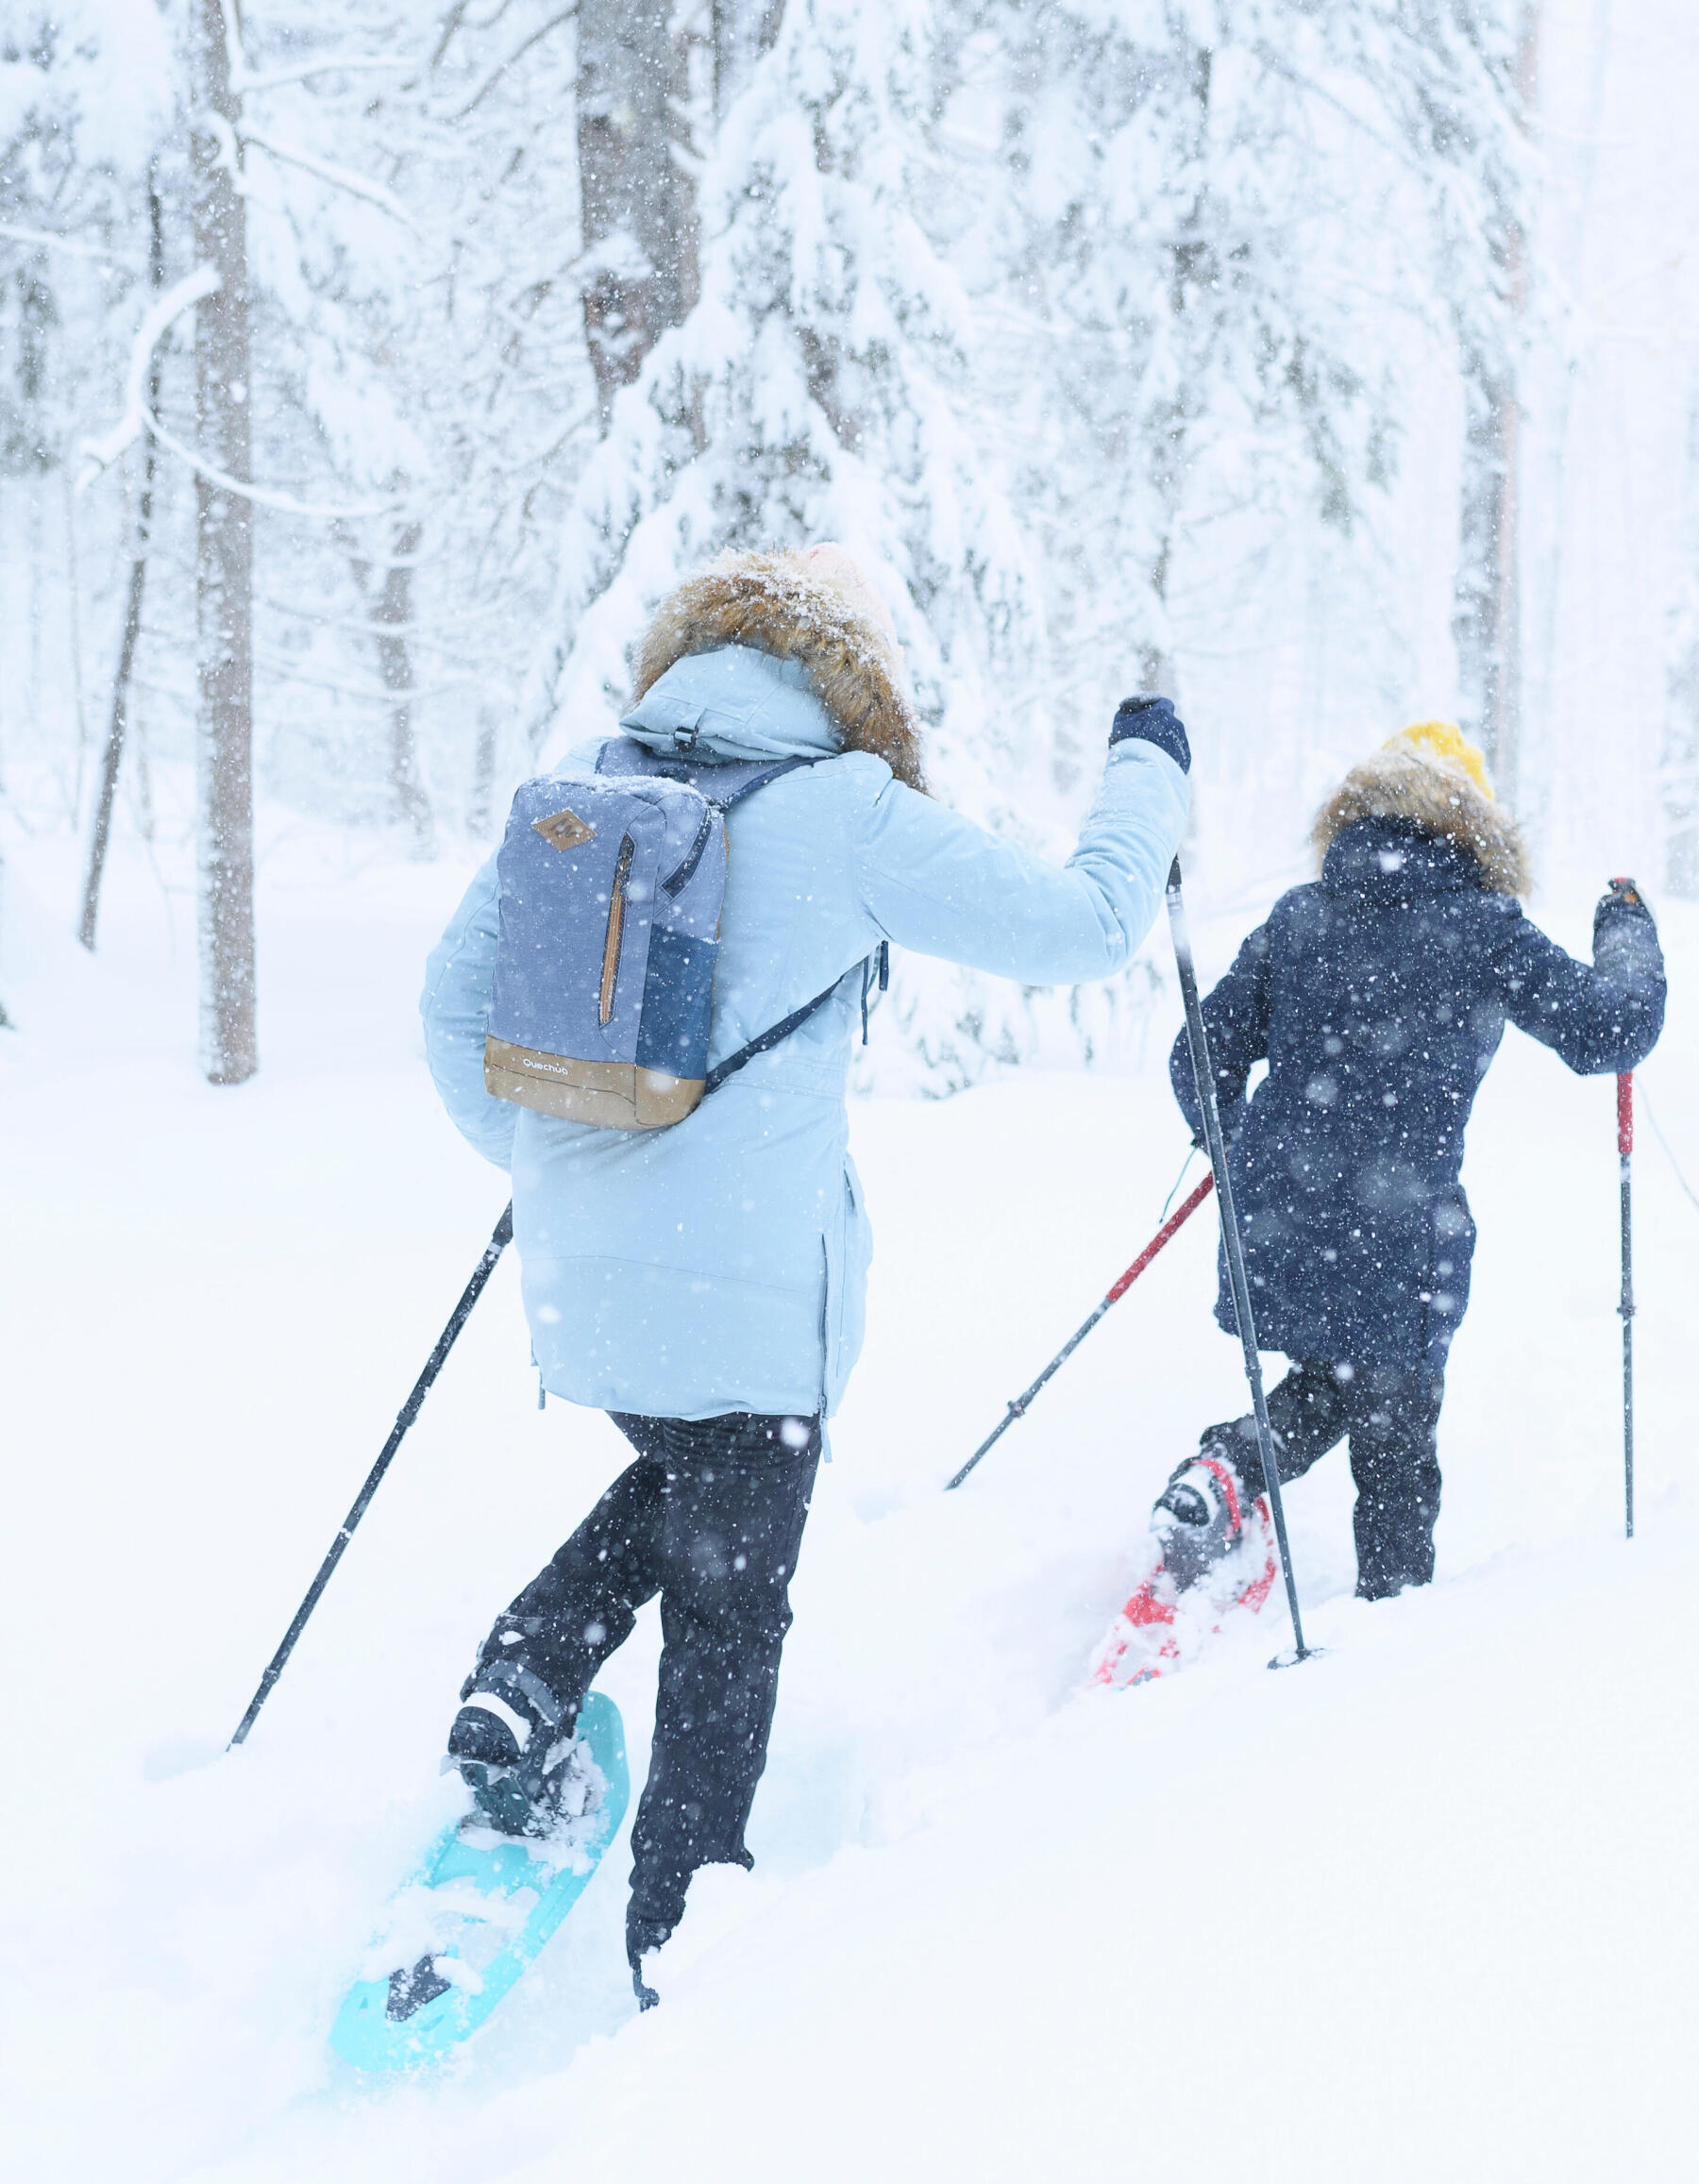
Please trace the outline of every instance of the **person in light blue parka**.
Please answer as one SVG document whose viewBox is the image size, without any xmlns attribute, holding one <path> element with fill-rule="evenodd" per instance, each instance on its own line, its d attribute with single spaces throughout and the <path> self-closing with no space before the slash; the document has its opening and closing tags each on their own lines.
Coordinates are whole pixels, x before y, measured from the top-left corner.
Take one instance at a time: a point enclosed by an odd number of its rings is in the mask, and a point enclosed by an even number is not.
<svg viewBox="0 0 1699 2184">
<path fill-rule="evenodd" d="M 479 1151 L 511 1172 L 525 1306 L 544 1386 L 557 1397 L 613 1412 L 639 1459 L 489 1635 L 449 1745 L 486 1808 L 530 1829 L 547 1809 L 547 1750 L 559 1750 L 597 1664 L 626 1634 L 640 1602 L 660 1591 L 666 1643 L 652 1769 L 633 1835 L 632 1968 L 677 1923 L 691 1871 L 710 1861 L 749 1862 L 742 1834 L 765 1756 L 794 1563 L 821 1441 L 862 1346 L 871 1235 L 847 1138 L 846 1085 L 869 963 L 885 942 L 1035 985 L 1100 980 L 1121 968 L 1152 925 L 1189 808 L 1186 732 L 1165 699 L 1129 700 L 1116 716 L 1105 776 L 1072 857 L 1059 869 L 957 816 L 929 798 L 889 614 L 842 549 L 729 558 L 664 602 L 643 646 L 636 704 L 620 728 L 655 753 L 688 749 L 693 760 L 808 759 L 727 813 L 729 864 L 712 1014 L 711 1068 L 837 982 L 831 1000 L 668 1129 L 625 1132 L 565 1122 L 491 1097 L 483 1075 L 499 901 L 496 859 L 479 872 L 429 964 L 423 1007 L 429 1067 L 451 1117 Z"/>
</svg>

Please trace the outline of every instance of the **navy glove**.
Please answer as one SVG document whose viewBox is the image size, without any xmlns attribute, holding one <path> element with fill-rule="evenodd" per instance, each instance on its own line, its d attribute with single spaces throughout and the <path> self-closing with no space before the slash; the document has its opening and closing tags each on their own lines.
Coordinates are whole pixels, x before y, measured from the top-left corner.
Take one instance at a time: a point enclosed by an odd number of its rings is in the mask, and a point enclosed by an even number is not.
<svg viewBox="0 0 1699 2184">
<path fill-rule="evenodd" d="M 1593 923 L 1593 960 L 1595 969 L 1625 987 L 1630 992 L 1662 990 L 1663 969 L 1656 923 L 1634 881 L 1621 878 L 1609 882 L 1609 890 L 1595 908 Z"/>
<path fill-rule="evenodd" d="M 1137 738 L 1150 742 L 1172 759 L 1184 772 L 1189 773 L 1190 752 L 1185 728 L 1169 699 L 1150 694 L 1123 698 L 1115 715 L 1109 740 L 1111 749 L 1125 739 Z"/>
<path fill-rule="evenodd" d="M 1653 923 L 1650 912 L 1635 882 L 1625 876 L 1610 880 L 1607 892 L 1599 901 L 1594 914 L 1595 940 L 1601 928 L 1609 918 L 1612 911 L 1621 911 L 1640 916 Z"/>
</svg>

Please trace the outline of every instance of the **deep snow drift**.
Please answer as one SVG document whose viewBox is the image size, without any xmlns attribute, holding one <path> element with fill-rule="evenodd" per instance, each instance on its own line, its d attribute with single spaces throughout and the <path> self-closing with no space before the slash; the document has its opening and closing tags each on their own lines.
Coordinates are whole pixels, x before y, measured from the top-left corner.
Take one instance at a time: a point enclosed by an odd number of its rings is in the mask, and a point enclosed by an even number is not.
<svg viewBox="0 0 1699 2184">
<path fill-rule="evenodd" d="M 505 1190 L 441 1119 L 421 1063 L 414 1004 L 424 952 L 459 894 L 460 867 L 397 865 L 299 831 L 270 844 L 261 879 L 262 1076 L 242 1092 L 210 1091 L 193 1067 L 193 932 L 139 863 L 119 860 L 93 964 L 66 938 L 76 878 L 66 845 L 8 832 L 0 944 L 0 1079 L 8 1483 L 5 2114 L 20 2176 L 136 2183 L 846 2178 L 1515 2179 L 1677 2175 L 1692 2164 L 1696 1653 L 1691 1638 L 1692 1333 L 1699 1223 L 1647 1128 L 1640 1151 L 1641 1538 L 1621 1543 L 1612 1099 L 1512 1033 L 1478 1105 L 1467 1174 L 1483 1238 L 1443 1423 L 1439 1584 L 1372 1609 L 1351 1601 L 1350 1490 L 1341 1452 L 1289 1495 L 1315 1664 L 1271 1677 L 1279 1606 L 1174 1683 L 1119 1696 L 1084 1690 L 1084 1662 L 1127 1587 L 1152 1492 L 1202 1424 L 1241 1407 L 1235 1348 L 1210 1322 L 1212 1232 L 1198 1218 L 956 1497 L 939 1487 L 1152 1231 L 1186 1148 L 1163 1079 L 1027 1078 L 941 1104 L 864 1102 L 852 1124 L 879 1239 L 868 1344 L 816 1495 L 749 1875 L 709 1872 L 660 1971 L 663 2009 L 638 2021 L 620 1954 L 623 1844 L 519 1991 L 449 2068 L 408 2084 L 361 2084 L 323 2042 L 385 1891 L 455 1798 L 433 1770 L 470 1647 L 623 1460 L 604 1420 L 535 1402 L 513 1264 L 503 1265 L 246 1750 L 216 1756 L 486 1236 Z M 1671 905 L 1672 1023 L 1643 1079 L 1665 1132 L 1699 1181 L 1699 919 Z M 652 1609 L 607 1678 L 642 1767 L 657 1636 Z M 1206 977 L 1239 935 L 1195 902 Z M 1590 900 L 1537 904 L 1560 939 L 1582 941 Z"/>
</svg>

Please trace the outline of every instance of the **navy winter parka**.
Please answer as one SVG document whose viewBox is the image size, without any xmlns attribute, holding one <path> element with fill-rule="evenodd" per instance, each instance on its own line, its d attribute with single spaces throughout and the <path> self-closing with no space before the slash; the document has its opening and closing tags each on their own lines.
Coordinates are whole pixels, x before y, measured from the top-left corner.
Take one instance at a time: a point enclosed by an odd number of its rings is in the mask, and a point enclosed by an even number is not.
<svg viewBox="0 0 1699 2184">
<path fill-rule="evenodd" d="M 1583 1075 L 1631 1069 L 1652 1050 L 1662 1025 L 1666 980 L 1656 928 L 1645 909 L 1607 898 L 1595 916 L 1592 966 L 1574 960 L 1531 923 L 1503 883 L 1507 840 L 1520 871 L 1520 845 L 1485 798 L 1448 794 L 1437 830 L 1430 788 L 1399 763 L 1388 793 L 1346 799 L 1318 882 L 1285 894 L 1203 1005 L 1244 1243 L 1259 1347 L 1289 1355 L 1439 1372 L 1467 1305 L 1475 1229 L 1458 1179 L 1471 1104 L 1509 1019 Z M 1169 1057 L 1172 1087 L 1195 1133 L 1202 1123 L 1184 1033 Z M 1216 1318 L 1229 1334 L 1237 1329 L 1223 1263 Z M 1266 1057 L 1270 1071 L 1247 1105 L 1244 1094 L 1253 1065 Z"/>
</svg>

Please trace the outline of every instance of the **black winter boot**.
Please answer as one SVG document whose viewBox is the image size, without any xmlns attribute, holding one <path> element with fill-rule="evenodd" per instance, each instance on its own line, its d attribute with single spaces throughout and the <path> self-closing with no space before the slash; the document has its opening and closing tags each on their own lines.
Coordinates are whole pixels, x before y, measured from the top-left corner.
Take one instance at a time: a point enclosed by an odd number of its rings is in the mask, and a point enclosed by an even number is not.
<svg viewBox="0 0 1699 2184">
<path fill-rule="evenodd" d="M 1197 1455 L 1179 1465 L 1152 1509 L 1152 1527 L 1162 1544 L 1164 1569 L 1171 1575 L 1177 1589 L 1186 1592 L 1239 1546 L 1253 1502 L 1226 1441 L 1206 1438 Z"/>
<path fill-rule="evenodd" d="M 552 1833 L 561 1816 L 561 1795 L 569 1773 L 568 1760 L 574 1748 L 573 1722 L 553 1692 L 521 1663 L 500 1658 L 481 1667 L 463 1688 L 463 1703 L 450 1730 L 443 1771 L 457 1767 L 489 1825 L 505 1834 L 543 1838 Z"/>
</svg>

